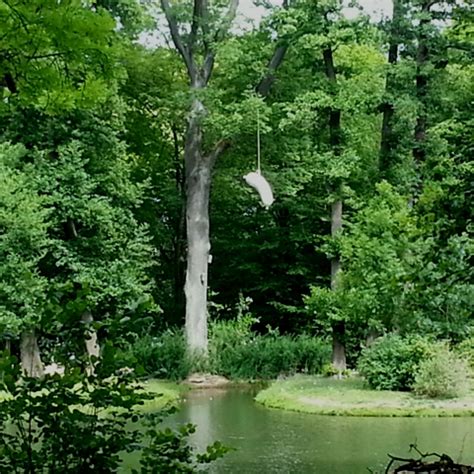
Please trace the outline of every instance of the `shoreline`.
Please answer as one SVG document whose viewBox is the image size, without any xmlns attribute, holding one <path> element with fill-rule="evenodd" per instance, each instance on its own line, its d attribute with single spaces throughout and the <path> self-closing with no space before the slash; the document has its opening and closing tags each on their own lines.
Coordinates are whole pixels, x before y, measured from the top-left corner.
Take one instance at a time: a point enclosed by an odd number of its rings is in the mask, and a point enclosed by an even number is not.
<svg viewBox="0 0 474 474">
<path fill-rule="evenodd" d="M 474 395 L 472 391 L 466 397 L 451 399 L 426 399 L 417 397 L 408 392 L 380 391 L 367 389 L 361 379 L 354 378 L 338 380 L 316 376 L 297 375 L 288 379 L 273 382 L 270 387 L 259 392 L 255 398 L 256 402 L 268 408 L 285 410 L 317 415 L 336 416 L 383 417 L 474 417 Z"/>
</svg>

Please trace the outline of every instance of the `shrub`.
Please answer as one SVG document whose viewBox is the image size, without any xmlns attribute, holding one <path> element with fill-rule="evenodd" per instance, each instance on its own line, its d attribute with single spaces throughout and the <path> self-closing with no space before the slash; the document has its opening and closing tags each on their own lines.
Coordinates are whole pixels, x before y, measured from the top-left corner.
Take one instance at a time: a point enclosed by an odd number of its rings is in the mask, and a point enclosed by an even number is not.
<svg viewBox="0 0 474 474">
<path fill-rule="evenodd" d="M 209 360 L 211 371 L 235 379 L 270 379 L 275 378 L 282 374 L 288 375 L 298 372 L 303 372 L 313 374 L 321 372 L 323 365 L 330 359 L 330 347 L 325 341 L 307 335 L 291 336 L 283 336 L 275 332 L 264 335 L 259 335 L 252 332 L 250 327 L 256 320 L 248 316 L 244 316 L 234 321 L 226 322 L 216 322 L 211 325 L 209 348 Z"/>
<path fill-rule="evenodd" d="M 133 379 L 133 373 L 127 370 L 118 370 L 112 376 L 102 364 L 95 366 L 97 373 L 93 375 L 84 374 L 77 368 L 66 367 L 64 375 L 48 375 L 40 379 L 21 376 L 18 361 L 8 354 L 0 355 L 0 368 L 4 376 L 0 387 L 5 393 L 0 402 L 0 472 L 85 474 L 90 473 L 113 473 L 119 471 L 123 452 L 138 452 L 140 468 L 132 472 L 143 474 L 187 473 L 202 472 L 199 467 L 218 458 L 228 450 L 219 443 L 209 446 L 205 453 L 197 454 L 189 441 L 189 435 L 195 430 L 193 425 L 185 425 L 176 430 L 159 426 L 164 413 L 147 414 L 137 410 L 137 406 L 154 396 L 147 395 Z"/>
<path fill-rule="evenodd" d="M 364 377 L 371 388 L 379 390 L 396 390 L 405 391 L 410 390 L 414 382 L 415 375 L 421 360 L 425 359 L 433 350 L 433 344 L 423 338 L 418 336 L 402 337 L 398 335 L 392 334 L 383 337 L 375 341 L 373 345 L 363 350 L 358 362 L 358 371 Z"/>
<path fill-rule="evenodd" d="M 464 395 L 469 391 L 469 376 L 470 368 L 467 362 L 451 351 L 445 345 L 440 345 L 435 351 L 430 358 L 422 361 L 420 363 L 413 387 L 414 391 L 417 395 L 433 398 L 452 398 Z"/>
<path fill-rule="evenodd" d="M 248 380 L 277 378 L 280 374 L 290 374 L 301 372 L 312 374 L 321 373 L 323 365 L 330 360 L 330 347 L 324 340 L 306 335 L 292 336 L 283 336 L 275 332 L 264 335 L 255 334 L 250 327 L 257 321 L 247 314 L 232 321 L 220 321 L 211 323 L 209 334 L 209 355 L 207 360 L 191 360 L 187 357 L 185 340 L 182 332 L 169 330 L 157 337 L 147 336 L 135 342 L 128 353 L 121 355 L 127 365 L 139 365 L 147 375 L 175 380 L 182 380 L 192 371 L 208 371 L 234 379 Z"/>
<path fill-rule="evenodd" d="M 130 354 L 134 360 L 143 370 L 145 374 L 160 378 L 164 378 L 172 380 L 181 380 L 187 376 L 191 369 L 191 362 L 186 354 L 186 344 L 182 331 L 168 330 L 156 337 L 146 336 L 137 340 L 131 347 Z"/>
<path fill-rule="evenodd" d="M 461 342 L 456 348 L 456 351 L 462 359 L 463 359 L 469 364 L 471 369 L 471 374 L 474 369 L 474 337 L 471 337 Z"/>
</svg>

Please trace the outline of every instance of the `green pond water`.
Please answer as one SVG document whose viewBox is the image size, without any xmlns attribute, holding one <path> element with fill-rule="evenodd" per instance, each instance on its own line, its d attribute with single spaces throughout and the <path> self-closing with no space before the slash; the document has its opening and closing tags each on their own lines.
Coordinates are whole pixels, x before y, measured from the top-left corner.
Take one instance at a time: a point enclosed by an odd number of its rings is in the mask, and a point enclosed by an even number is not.
<svg viewBox="0 0 474 474">
<path fill-rule="evenodd" d="M 457 461 L 474 464 L 474 418 L 378 418 L 317 416 L 264 408 L 253 401 L 254 393 L 248 390 L 194 390 L 186 394 L 181 410 L 166 422 L 172 425 L 189 421 L 198 427 L 192 438 L 193 444 L 202 449 L 216 440 L 237 449 L 212 465 L 207 472 L 214 473 L 264 474 L 269 473 L 299 473 L 349 474 L 368 473 L 368 467 L 377 472 L 383 472 L 387 463 L 387 453 L 403 456 L 409 455 L 409 443 L 416 443 L 422 451 L 434 451 L 448 454 Z"/>
</svg>

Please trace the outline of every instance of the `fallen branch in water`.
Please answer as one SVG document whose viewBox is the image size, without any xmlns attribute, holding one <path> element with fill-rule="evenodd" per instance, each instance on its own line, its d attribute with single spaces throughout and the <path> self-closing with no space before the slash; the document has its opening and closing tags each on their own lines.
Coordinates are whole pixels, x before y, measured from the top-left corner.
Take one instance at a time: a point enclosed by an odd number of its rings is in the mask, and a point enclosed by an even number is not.
<svg viewBox="0 0 474 474">
<path fill-rule="evenodd" d="M 415 444 L 411 444 L 409 449 L 418 452 L 419 458 L 417 459 L 397 457 L 389 454 L 390 461 L 385 470 L 385 474 L 409 474 L 413 473 L 446 474 L 474 474 L 474 466 L 470 466 L 456 463 L 452 458 L 445 454 L 439 454 L 435 452 L 431 453 L 422 453 Z M 391 470 L 393 466 L 397 462 L 405 463 L 400 465 L 393 470 Z M 428 459 L 434 457 L 438 459 L 431 461 Z"/>
</svg>

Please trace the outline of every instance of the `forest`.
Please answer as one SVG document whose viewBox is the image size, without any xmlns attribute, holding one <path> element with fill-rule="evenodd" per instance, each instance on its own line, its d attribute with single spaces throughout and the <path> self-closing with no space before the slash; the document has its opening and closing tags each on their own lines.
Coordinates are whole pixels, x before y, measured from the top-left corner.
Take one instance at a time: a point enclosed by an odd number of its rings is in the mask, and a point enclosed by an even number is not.
<svg viewBox="0 0 474 474">
<path fill-rule="evenodd" d="M 177 411 L 184 380 L 190 386 L 268 384 L 247 403 L 316 415 L 363 416 L 460 417 L 468 444 L 474 441 L 474 307 L 472 213 L 474 134 L 474 5 L 471 0 L 392 0 L 389 10 L 376 16 L 353 0 L 297 0 L 241 2 L 237 0 L 0 0 L 0 428 L 0 472 L 31 473 L 133 472 L 148 473 L 197 472 L 212 461 L 218 472 L 263 472 L 244 463 L 230 441 L 192 442 L 196 427 L 160 428 L 168 410 Z M 264 472 L 368 472 L 315 466 L 294 471 L 282 467 Z M 237 460 L 227 471 L 219 463 L 227 458 Z M 125 469 L 124 452 L 137 457 Z"/>
</svg>

